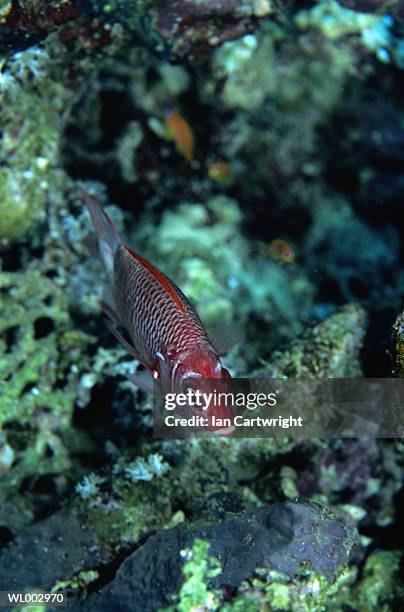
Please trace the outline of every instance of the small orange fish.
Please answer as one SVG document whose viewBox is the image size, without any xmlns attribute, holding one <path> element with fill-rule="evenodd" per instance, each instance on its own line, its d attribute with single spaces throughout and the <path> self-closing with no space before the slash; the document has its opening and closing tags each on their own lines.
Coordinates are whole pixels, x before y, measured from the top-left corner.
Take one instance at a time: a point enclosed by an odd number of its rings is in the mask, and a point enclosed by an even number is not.
<svg viewBox="0 0 404 612">
<path fill-rule="evenodd" d="M 175 143 L 177 151 L 189 162 L 193 161 L 194 155 L 194 137 L 192 129 L 188 123 L 177 111 L 167 110 L 166 113 L 166 122 L 167 136 Z"/>
<path fill-rule="evenodd" d="M 267 249 L 270 256 L 276 261 L 284 263 L 293 263 L 295 259 L 295 254 L 293 248 L 285 241 L 281 239 L 274 239 L 268 244 Z"/>
<path fill-rule="evenodd" d="M 230 180 L 231 176 L 231 167 L 229 163 L 223 160 L 216 160 L 218 161 L 213 161 L 208 164 L 208 174 L 211 180 L 223 184 L 228 184 Z"/>
</svg>

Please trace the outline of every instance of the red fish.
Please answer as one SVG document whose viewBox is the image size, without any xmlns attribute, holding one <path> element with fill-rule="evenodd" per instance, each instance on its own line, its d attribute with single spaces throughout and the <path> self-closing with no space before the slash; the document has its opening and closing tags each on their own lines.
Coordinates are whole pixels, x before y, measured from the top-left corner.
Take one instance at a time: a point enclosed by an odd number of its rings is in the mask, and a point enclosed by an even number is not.
<svg viewBox="0 0 404 612">
<path fill-rule="evenodd" d="M 145 366 L 164 393 L 191 387 L 207 393 L 211 391 L 211 383 L 207 379 L 231 378 L 227 369 L 222 366 L 218 350 L 213 345 L 197 312 L 179 288 L 162 272 L 123 242 L 109 217 L 98 203 L 82 190 L 97 236 L 99 253 L 109 276 L 114 305 L 106 307 L 110 318 L 125 328 L 133 344 L 126 341 L 110 322 L 108 327 L 131 355 Z M 233 423 L 231 410 L 226 406 L 213 407 L 215 419 L 229 419 Z M 219 434 L 228 434 L 234 429 L 233 425 L 223 428 L 212 425 L 207 428 Z M 208 410 L 206 417 L 212 417 Z M 152 390 L 150 382 L 147 389 Z"/>
</svg>

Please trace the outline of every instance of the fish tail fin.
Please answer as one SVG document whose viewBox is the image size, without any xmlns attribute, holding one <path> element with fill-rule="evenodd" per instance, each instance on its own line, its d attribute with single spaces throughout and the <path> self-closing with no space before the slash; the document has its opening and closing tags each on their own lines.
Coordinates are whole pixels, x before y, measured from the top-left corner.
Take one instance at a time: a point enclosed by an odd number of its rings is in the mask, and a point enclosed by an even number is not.
<svg viewBox="0 0 404 612">
<path fill-rule="evenodd" d="M 118 232 L 107 214 L 97 200 L 93 199 L 81 186 L 80 188 L 81 194 L 88 208 L 97 237 L 99 251 L 102 259 L 108 271 L 112 271 L 114 256 L 116 251 L 121 242 Z"/>
</svg>

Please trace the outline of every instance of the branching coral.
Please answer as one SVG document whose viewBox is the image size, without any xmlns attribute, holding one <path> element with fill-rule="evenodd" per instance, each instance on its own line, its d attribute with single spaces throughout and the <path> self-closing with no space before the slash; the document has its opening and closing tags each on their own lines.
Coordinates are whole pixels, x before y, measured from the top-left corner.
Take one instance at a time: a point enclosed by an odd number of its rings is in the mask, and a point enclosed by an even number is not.
<svg viewBox="0 0 404 612">
<path fill-rule="evenodd" d="M 142 458 L 138 458 L 125 468 L 125 474 L 132 482 L 141 481 L 150 481 L 154 478 L 158 478 L 164 475 L 169 469 L 169 465 L 165 462 L 163 460 L 162 456 L 157 453 L 149 455 L 147 461 Z"/>
</svg>

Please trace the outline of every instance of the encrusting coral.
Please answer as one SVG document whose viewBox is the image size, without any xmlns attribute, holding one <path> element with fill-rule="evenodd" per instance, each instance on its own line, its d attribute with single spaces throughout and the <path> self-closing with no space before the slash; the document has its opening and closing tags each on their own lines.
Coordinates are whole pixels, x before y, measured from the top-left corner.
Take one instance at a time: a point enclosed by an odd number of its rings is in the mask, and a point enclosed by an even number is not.
<svg viewBox="0 0 404 612">
<path fill-rule="evenodd" d="M 2 131 L 0 139 L 0 239 L 12 240 L 25 234 L 34 221 L 45 220 L 45 209 L 49 190 L 56 170 L 63 123 L 63 117 L 70 95 L 61 82 L 55 75 L 56 69 L 46 49 L 37 47 L 17 53 L 10 58 L 1 60 L 0 83 L 0 103 L 2 110 Z"/>
</svg>

